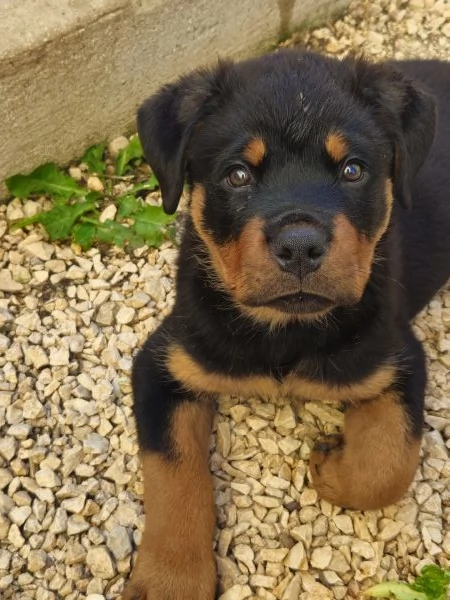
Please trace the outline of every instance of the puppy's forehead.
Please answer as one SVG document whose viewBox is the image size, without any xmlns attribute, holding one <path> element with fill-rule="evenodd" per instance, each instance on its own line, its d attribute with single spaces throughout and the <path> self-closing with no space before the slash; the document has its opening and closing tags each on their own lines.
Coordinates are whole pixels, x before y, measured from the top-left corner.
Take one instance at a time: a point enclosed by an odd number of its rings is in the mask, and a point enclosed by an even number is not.
<svg viewBox="0 0 450 600">
<path fill-rule="evenodd" d="M 265 109 L 275 117 L 284 113 L 288 116 L 298 116 L 310 114 L 323 114 L 327 112 L 343 114 L 348 112 L 345 104 L 341 100 L 345 97 L 348 102 L 349 76 L 348 70 L 339 62 L 329 63 L 326 58 L 307 54 L 298 56 L 289 54 L 270 56 L 255 62 L 244 63 L 237 67 L 237 74 L 240 80 L 239 90 L 243 92 L 242 96 L 251 96 L 256 105 L 261 109 Z"/>
<path fill-rule="evenodd" d="M 251 133 L 250 138 L 260 139 L 260 133 L 264 140 L 280 138 L 301 143 L 312 135 L 324 145 L 330 132 L 338 131 L 349 122 L 355 122 L 363 117 L 355 100 L 350 91 L 350 75 L 344 66 L 336 62 L 329 64 L 326 59 L 308 55 L 290 55 L 270 56 L 236 65 L 235 70 L 234 85 L 227 95 L 226 100 L 215 124 L 223 134 Z M 262 153 L 256 142 L 249 154 L 255 156 Z"/>
</svg>

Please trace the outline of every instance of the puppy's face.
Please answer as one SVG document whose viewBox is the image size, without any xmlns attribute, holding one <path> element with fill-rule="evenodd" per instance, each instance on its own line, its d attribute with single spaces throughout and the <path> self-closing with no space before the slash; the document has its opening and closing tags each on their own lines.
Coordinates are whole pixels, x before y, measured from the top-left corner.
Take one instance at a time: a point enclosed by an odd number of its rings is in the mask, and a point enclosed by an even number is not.
<svg viewBox="0 0 450 600">
<path fill-rule="evenodd" d="M 172 155 L 172 169 L 187 173 L 192 187 L 190 210 L 192 225 L 201 241 L 214 282 L 228 294 L 242 311 L 258 320 L 277 324 L 293 318 L 317 318 L 337 306 L 358 304 L 367 285 L 378 244 L 389 225 L 395 195 L 404 203 L 408 203 L 408 171 L 422 163 L 432 139 L 434 112 L 432 99 L 403 82 L 395 72 L 356 61 L 338 62 L 312 54 L 282 53 L 235 65 L 222 65 L 215 71 L 197 73 L 164 90 L 141 109 L 138 128 L 150 163 L 160 179 L 165 206 L 170 212 L 177 203 L 176 174 L 167 173 L 168 155 Z M 417 126 L 411 142 L 405 129 L 405 112 L 412 109 L 414 98 L 422 118 L 428 118 L 428 128 Z M 154 115 L 168 118 L 164 151 L 151 137 L 159 137 Z M 177 152 L 167 150 L 174 139 Z M 413 88 L 415 96 L 406 96 Z"/>
</svg>

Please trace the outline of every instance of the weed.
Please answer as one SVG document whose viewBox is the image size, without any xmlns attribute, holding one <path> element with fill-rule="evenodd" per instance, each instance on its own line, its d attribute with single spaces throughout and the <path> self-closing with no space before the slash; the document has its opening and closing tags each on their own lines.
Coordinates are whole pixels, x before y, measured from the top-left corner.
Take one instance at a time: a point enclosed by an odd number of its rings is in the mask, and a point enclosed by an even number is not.
<svg viewBox="0 0 450 600">
<path fill-rule="evenodd" d="M 123 196 L 115 197 L 111 193 L 112 185 L 105 185 L 107 191 L 103 194 L 89 190 L 59 169 L 52 162 L 39 167 L 27 175 L 19 174 L 5 180 L 9 191 L 13 196 L 24 199 L 37 194 L 45 194 L 54 203 L 51 208 L 30 217 L 17 220 L 12 225 L 13 229 L 22 228 L 40 223 L 45 229 L 51 241 L 72 241 L 80 245 L 83 250 L 87 250 L 97 243 L 112 244 L 121 247 L 135 248 L 147 244 L 158 248 L 166 238 L 173 238 L 173 231 L 171 227 L 174 217 L 166 215 L 161 207 L 149 205 L 135 195 L 143 190 L 152 191 L 158 188 L 158 183 L 154 175 L 132 187 Z M 122 179 L 125 172 L 143 160 L 143 152 L 138 136 L 133 136 L 127 147 L 119 152 L 115 165 L 115 175 L 107 175 L 105 156 L 106 144 L 99 144 L 88 148 L 81 160 L 87 167 L 90 173 L 95 174 L 105 180 L 118 178 Z M 100 222 L 101 207 L 112 202 L 118 207 L 116 218 Z"/>
<path fill-rule="evenodd" d="M 384 582 L 376 585 L 367 590 L 364 594 L 373 598 L 394 598 L 398 600 L 447 600 L 450 583 L 450 570 L 446 570 L 442 569 L 436 565 L 426 565 L 422 569 L 420 574 L 411 585 L 399 582 Z"/>
</svg>

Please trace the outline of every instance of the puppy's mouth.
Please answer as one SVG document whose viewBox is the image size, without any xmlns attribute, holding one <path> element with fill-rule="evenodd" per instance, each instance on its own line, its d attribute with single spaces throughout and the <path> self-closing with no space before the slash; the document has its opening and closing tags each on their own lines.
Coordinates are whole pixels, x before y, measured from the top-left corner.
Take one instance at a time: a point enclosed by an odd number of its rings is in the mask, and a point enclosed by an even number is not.
<svg viewBox="0 0 450 600">
<path fill-rule="evenodd" d="M 265 302 L 258 303 L 260 306 L 271 307 L 283 312 L 293 314 L 320 313 L 331 309 L 336 304 L 331 300 L 323 296 L 302 292 L 292 293 L 294 294 L 283 295 Z"/>
</svg>

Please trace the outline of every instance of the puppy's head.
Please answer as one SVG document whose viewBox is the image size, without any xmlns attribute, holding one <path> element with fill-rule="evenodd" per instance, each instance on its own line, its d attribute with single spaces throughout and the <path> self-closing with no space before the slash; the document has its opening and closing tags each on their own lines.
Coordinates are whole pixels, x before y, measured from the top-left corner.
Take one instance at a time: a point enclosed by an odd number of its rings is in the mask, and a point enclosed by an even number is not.
<svg viewBox="0 0 450 600">
<path fill-rule="evenodd" d="M 208 257 L 215 280 L 243 311 L 256 319 L 274 324 L 294 318 L 315 318 L 338 306 L 358 303 L 368 282 L 377 245 L 389 226 L 394 199 L 408 208 L 413 178 L 428 154 L 434 136 L 435 108 L 433 99 L 388 65 L 375 65 L 353 58 L 338 61 L 310 53 L 282 52 L 238 64 L 222 63 L 214 70 L 198 71 L 161 90 L 138 110 L 138 128 L 145 154 L 160 183 L 164 209 L 170 214 L 176 210 L 186 176 L 191 186 L 191 222 Z"/>
</svg>

